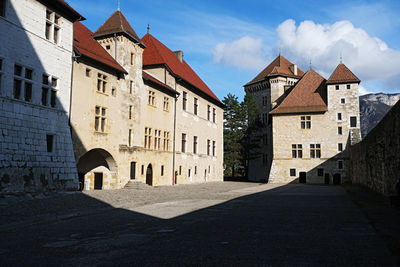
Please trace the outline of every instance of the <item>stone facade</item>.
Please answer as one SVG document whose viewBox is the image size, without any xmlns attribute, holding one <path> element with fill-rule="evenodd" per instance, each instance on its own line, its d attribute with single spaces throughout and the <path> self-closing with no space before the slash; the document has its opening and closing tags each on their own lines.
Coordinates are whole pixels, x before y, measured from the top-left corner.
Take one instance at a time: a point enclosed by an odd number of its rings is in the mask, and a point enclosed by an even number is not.
<svg viewBox="0 0 400 267">
<path fill-rule="evenodd" d="M 42 190 L 73 190 L 78 188 L 78 180 L 68 120 L 70 106 L 72 54 L 73 22 L 81 16 L 77 13 L 53 7 L 51 3 L 47 7 L 41 1 L 31 0 L 23 1 L 11 0 L 6 2 L 5 16 L 0 16 L 0 31 L 3 37 L 0 51 L 0 192 L 26 192 Z"/>
<path fill-rule="evenodd" d="M 362 184 L 386 196 L 394 196 L 399 194 L 400 180 L 399 172 L 400 166 L 400 159 L 399 155 L 400 147 L 400 102 L 393 107 L 376 127 L 359 143 L 351 147 L 351 165 L 350 172 L 352 182 Z"/>
<path fill-rule="evenodd" d="M 136 39 L 132 38 L 133 30 L 129 30 L 132 34 L 122 33 L 101 35 L 94 34 L 97 43 L 123 70 L 110 67 L 107 60 L 102 63 L 88 56 L 77 57 L 74 63 L 73 76 L 73 95 L 71 120 L 73 131 L 74 148 L 81 185 L 85 189 L 115 189 L 124 187 L 130 180 L 139 181 L 153 186 L 203 182 L 208 181 L 223 181 L 223 112 L 222 107 L 209 100 L 196 89 L 184 82 L 165 65 L 147 66 L 143 69 L 143 52 L 146 47 Z M 100 114 L 104 108 L 104 131 L 96 121 L 96 117 L 103 119 Z M 198 114 L 193 114 L 193 98 L 197 98 Z M 212 117 L 207 118 L 207 107 L 210 106 L 210 117 L 214 109 L 216 121 L 212 122 Z M 102 83 L 106 76 L 106 89 L 98 89 L 98 82 Z M 187 111 L 182 110 L 184 92 L 187 99 Z M 123 14 L 118 11 L 104 24 L 109 24 L 113 16 L 119 16 L 124 20 Z M 197 151 L 193 151 L 194 136 L 197 136 Z M 210 140 L 209 156 L 207 154 L 207 140 Z M 182 142 L 183 134 L 186 140 Z M 122 23 L 128 25 L 127 20 Z"/>
</svg>

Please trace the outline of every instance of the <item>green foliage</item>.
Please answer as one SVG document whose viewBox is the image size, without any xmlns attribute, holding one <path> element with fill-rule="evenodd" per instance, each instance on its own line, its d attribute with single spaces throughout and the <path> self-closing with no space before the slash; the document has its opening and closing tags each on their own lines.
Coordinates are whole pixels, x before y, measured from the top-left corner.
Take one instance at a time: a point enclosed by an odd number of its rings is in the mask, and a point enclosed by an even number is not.
<svg viewBox="0 0 400 267">
<path fill-rule="evenodd" d="M 247 176 L 248 164 L 248 160 L 256 153 L 258 157 L 259 155 L 257 148 L 259 148 L 259 138 L 254 139 L 254 137 L 260 130 L 262 126 L 259 120 L 259 108 L 253 97 L 250 93 L 246 93 L 244 99 L 240 104 L 236 95 L 229 94 L 222 100 L 226 107 L 224 111 L 224 159 L 225 171 L 224 175 L 233 177 L 237 174 Z"/>
</svg>

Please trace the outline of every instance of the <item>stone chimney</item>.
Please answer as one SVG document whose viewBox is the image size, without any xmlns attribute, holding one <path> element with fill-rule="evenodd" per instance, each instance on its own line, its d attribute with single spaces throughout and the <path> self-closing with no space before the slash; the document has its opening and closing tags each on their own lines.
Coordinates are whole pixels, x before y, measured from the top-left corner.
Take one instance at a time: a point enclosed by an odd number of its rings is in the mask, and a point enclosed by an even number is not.
<svg viewBox="0 0 400 267">
<path fill-rule="evenodd" d="M 173 52 L 178 59 L 182 64 L 183 60 L 183 51 L 179 50 L 177 51 L 175 51 Z"/>
<path fill-rule="evenodd" d="M 298 75 L 297 66 L 298 65 L 294 64 L 290 66 L 290 68 L 293 73 L 293 74 L 297 76 Z"/>
</svg>

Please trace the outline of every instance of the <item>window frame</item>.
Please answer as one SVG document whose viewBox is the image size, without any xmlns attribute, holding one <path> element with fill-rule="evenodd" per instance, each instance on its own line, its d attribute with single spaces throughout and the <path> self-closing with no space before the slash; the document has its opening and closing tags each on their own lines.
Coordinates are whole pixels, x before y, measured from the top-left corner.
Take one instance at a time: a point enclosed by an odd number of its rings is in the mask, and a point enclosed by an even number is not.
<svg viewBox="0 0 400 267">
<path fill-rule="evenodd" d="M 311 115 L 303 115 L 305 116 L 300 116 L 301 128 L 302 129 L 311 129 L 312 125 L 311 120 Z"/>
</svg>

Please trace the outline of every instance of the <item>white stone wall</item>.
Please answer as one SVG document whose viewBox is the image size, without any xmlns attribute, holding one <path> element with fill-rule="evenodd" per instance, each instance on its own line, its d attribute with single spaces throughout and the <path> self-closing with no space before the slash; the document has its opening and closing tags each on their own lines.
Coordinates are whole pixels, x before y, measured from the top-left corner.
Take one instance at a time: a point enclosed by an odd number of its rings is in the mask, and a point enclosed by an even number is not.
<svg viewBox="0 0 400 267">
<path fill-rule="evenodd" d="M 71 67 L 73 24 L 61 16 L 61 37 L 59 45 L 45 39 L 46 7 L 37 1 L 31 0 L 12 0 L 7 2 L 6 18 L 0 17 L 0 31 L 3 37 L 0 49 L 0 56 L 3 60 L 2 75 L 2 81 L 0 89 L 1 116 L 0 127 L 2 138 L 0 153 L 4 158 L 0 162 L 0 174 L 2 191 L 19 191 L 36 190 L 45 188 L 54 189 L 73 189 L 77 187 L 77 177 L 68 122 L 71 82 Z M 13 99 L 14 63 L 33 70 L 32 81 L 32 100 L 29 102 Z M 42 74 L 57 78 L 57 104 L 55 108 L 41 106 Z M 46 134 L 55 134 L 55 152 L 48 154 L 46 144 Z M 23 99 L 24 90 L 22 89 L 21 94 Z"/>
</svg>

